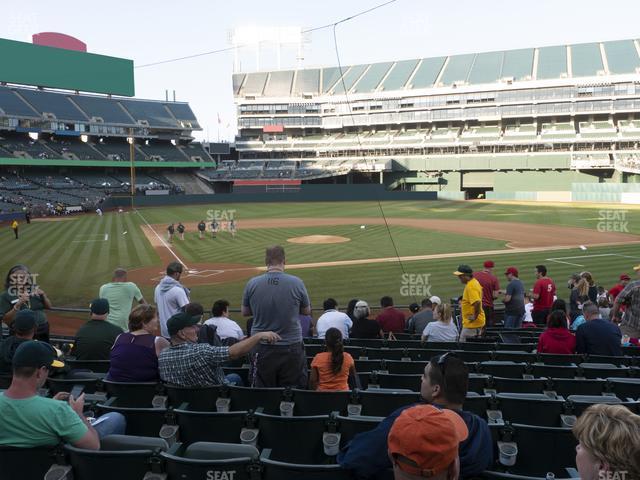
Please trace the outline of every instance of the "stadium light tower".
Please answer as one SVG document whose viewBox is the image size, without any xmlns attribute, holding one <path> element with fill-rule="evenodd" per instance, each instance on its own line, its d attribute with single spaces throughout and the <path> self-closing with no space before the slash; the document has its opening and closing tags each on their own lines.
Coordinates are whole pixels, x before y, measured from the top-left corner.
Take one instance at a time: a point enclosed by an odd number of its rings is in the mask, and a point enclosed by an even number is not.
<svg viewBox="0 0 640 480">
<path fill-rule="evenodd" d="M 264 47 L 274 47 L 276 51 L 277 61 L 277 69 L 281 69 L 282 53 L 282 47 L 295 47 L 297 50 L 297 64 L 299 68 L 304 58 L 304 45 L 310 42 L 310 35 L 303 33 L 302 27 L 276 27 L 247 25 L 234 28 L 228 32 L 228 39 L 229 43 L 234 49 L 234 72 L 239 72 L 240 68 L 239 53 L 240 49 L 255 49 L 256 59 L 256 70 L 260 70 L 261 56 L 261 49 Z"/>
</svg>

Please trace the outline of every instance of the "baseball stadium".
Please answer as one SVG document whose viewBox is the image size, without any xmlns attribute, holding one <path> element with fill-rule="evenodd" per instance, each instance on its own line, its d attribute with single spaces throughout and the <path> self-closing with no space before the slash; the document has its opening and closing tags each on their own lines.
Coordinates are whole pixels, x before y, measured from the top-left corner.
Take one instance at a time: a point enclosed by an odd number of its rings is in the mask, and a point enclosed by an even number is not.
<svg viewBox="0 0 640 480">
<path fill-rule="evenodd" d="M 633 321 L 640 296 L 640 176 L 640 39 L 624 39 L 500 50 L 408 59 L 401 55 L 378 62 L 317 67 L 228 72 L 238 121 L 233 142 L 198 140 L 204 128 L 188 102 L 137 97 L 134 60 L 89 52 L 82 41 L 62 33 L 35 33 L 32 43 L 0 38 L 0 241 L 4 248 L 0 268 L 6 280 L 0 302 L 3 318 L 0 358 L 0 479 L 305 479 L 422 478 L 627 480 L 640 476 L 640 349 Z M 199 319 L 217 318 L 215 302 L 225 298 L 227 315 L 245 332 L 237 343 L 209 343 L 227 356 L 215 367 L 226 375 L 226 382 L 180 384 L 166 376 L 157 353 L 155 381 L 113 381 L 117 336 L 105 358 L 78 355 L 82 329 L 94 321 L 111 322 L 97 307 L 102 290 L 120 270 L 139 290 L 143 303 L 157 304 L 160 286 L 176 266 L 189 301 L 152 331 L 172 349 L 189 344 L 171 324 L 191 321 L 188 305 L 201 304 Z M 387 331 L 383 319 L 375 339 L 337 333 L 353 364 L 345 388 L 320 393 L 306 384 L 258 381 L 259 369 L 286 334 L 276 329 L 276 346 L 265 339 L 235 357 L 231 350 L 266 332 L 250 294 L 254 278 L 271 276 L 270 247 L 284 247 L 283 269 L 303 283 L 309 301 L 295 314 L 310 315 L 311 329 L 300 337 L 309 382 L 323 382 L 316 356 L 335 347 L 316 330 L 325 316 L 365 302 L 372 322 L 391 308 L 402 312 L 404 329 Z M 1 402 L 29 383 L 16 368 L 37 367 L 13 347 L 13 370 L 4 371 L 4 344 L 20 333 L 19 320 L 37 304 L 11 293 L 13 273 L 27 271 L 37 299 L 46 298 L 47 339 L 65 368 L 37 384 L 40 396 L 83 394 L 85 430 L 100 437 L 97 446 L 60 434 L 56 444 L 12 443 L 1 431 L 27 421 Z M 543 321 L 510 323 L 513 273 L 536 312 L 540 277 L 553 278 L 555 302 L 560 298 L 574 350 L 563 352 L 541 348 L 557 308 L 546 308 Z M 430 340 L 423 330 L 407 328 L 420 308 L 441 312 L 440 304 L 451 305 L 454 341 Z M 455 440 L 453 457 L 441 466 L 445 453 L 430 453 L 429 436 L 447 435 L 444 411 L 459 410 L 466 436 Z M 500 283 L 470 307 L 464 307 L 474 275 L 484 270 Z M 606 323 L 593 337 L 603 339 L 615 328 L 615 346 L 589 345 L 588 327 Z M 590 477 L 575 453 L 578 444 L 601 463 Z M 630 436 L 615 456 L 606 445 L 617 427 Z M 102 436 L 100 419 L 116 417 L 127 424 Z M 599 291 L 597 300 L 581 300 L 580 281 Z M 588 443 L 599 416 L 610 434 Z M 461 401 L 452 401 L 457 385 L 458 369 L 465 371 Z M 25 342 L 42 344 L 39 322 Z M 434 404 L 420 419 L 404 414 Z M 611 287 L 624 281 L 616 299 Z"/>
</svg>

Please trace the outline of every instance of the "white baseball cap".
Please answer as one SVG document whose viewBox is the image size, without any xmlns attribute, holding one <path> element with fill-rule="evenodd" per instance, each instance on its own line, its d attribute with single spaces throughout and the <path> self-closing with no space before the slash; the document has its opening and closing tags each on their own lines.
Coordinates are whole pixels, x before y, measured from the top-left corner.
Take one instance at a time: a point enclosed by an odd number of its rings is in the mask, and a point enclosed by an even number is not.
<svg viewBox="0 0 640 480">
<path fill-rule="evenodd" d="M 432 304 L 438 304 L 438 305 L 442 303 L 440 297 L 436 296 L 431 296 L 429 300 L 430 300 Z"/>
</svg>

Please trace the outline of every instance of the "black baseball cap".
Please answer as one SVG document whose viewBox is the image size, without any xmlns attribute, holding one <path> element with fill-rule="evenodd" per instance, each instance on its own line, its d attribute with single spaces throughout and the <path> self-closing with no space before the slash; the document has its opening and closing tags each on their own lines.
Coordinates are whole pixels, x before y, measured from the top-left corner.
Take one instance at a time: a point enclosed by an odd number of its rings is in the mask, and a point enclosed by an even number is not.
<svg viewBox="0 0 640 480">
<path fill-rule="evenodd" d="M 64 367 L 64 363 L 57 359 L 57 352 L 52 346 L 45 342 L 29 340 L 19 345 L 15 352 L 12 360 L 13 368 L 28 367 L 40 368 L 45 366 L 59 368 Z"/>
<path fill-rule="evenodd" d="M 174 315 L 168 319 L 167 323 L 167 327 L 168 331 L 171 336 L 175 335 L 184 328 L 198 324 L 201 318 L 201 315 L 193 316 L 183 312 L 181 312 Z"/>
<path fill-rule="evenodd" d="M 109 303 L 107 299 L 103 298 L 97 298 L 92 301 L 90 305 L 91 313 L 98 315 L 104 315 L 109 313 Z"/>
<path fill-rule="evenodd" d="M 457 276 L 466 275 L 470 275 L 474 274 L 472 268 L 468 265 L 462 264 L 460 265 L 459 265 L 457 269 L 453 274 Z"/>
<path fill-rule="evenodd" d="M 17 312 L 14 318 L 13 327 L 16 332 L 21 333 L 25 333 L 30 331 L 36 327 L 36 313 L 32 310 L 28 309 L 24 309 Z"/>
</svg>

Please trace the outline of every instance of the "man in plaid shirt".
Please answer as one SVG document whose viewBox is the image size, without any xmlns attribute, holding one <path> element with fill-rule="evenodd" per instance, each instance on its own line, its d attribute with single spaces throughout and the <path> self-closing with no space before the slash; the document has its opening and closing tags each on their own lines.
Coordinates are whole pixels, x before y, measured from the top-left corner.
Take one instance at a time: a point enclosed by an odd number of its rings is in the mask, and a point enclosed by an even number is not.
<svg viewBox="0 0 640 480">
<path fill-rule="evenodd" d="M 226 383 L 241 384 L 241 379 L 236 373 L 225 376 L 221 364 L 227 361 L 246 355 L 260 342 L 275 343 L 281 338 L 274 332 L 261 332 L 231 346 L 218 347 L 203 343 L 197 343 L 200 317 L 181 312 L 172 316 L 167 322 L 167 326 L 171 339 L 171 347 L 162 351 L 158 359 L 160 377 L 164 382 L 183 387 L 200 387 L 218 385 Z"/>
<path fill-rule="evenodd" d="M 620 306 L 625 305 L 624 315 L 623 313 L 622 321 L 619 326 L 623 335 L 627 335 L 631 338 L 640 338 L 640 279 L 635 281 L 628 283 L 615 299 L 610 315 L 610 317 L 614 322 L 619 316 Z M 632 268 L 640 275 L 640 264 Z"/>
</svg>

